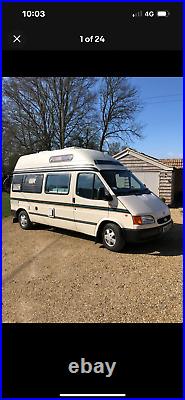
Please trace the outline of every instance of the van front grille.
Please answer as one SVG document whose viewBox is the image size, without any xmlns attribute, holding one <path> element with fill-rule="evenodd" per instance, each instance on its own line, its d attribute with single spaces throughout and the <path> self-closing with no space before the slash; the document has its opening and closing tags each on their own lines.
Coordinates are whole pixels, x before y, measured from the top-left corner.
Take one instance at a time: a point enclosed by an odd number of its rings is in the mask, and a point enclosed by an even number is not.
<svg viewBox="0 0 185 400">
<path fill-rule="evenodd" d="M 158 224 L 162 224 L 169 221 L 171 217 L 170 216 L 169 214 L 168 216 L 166 216 L 157 220 Z"/>
</svg>

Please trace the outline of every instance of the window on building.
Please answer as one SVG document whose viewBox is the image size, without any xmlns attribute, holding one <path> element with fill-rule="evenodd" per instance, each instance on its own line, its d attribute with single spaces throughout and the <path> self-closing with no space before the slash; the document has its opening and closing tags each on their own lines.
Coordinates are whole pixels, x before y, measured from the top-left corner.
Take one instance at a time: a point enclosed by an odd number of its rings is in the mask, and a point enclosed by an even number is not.
<svg viewBox="0 0 185 400">
<path fill-rule="evenodd" d="M 58 174 L 48 175 L 46 180 L 45 191 L 46 193 L 57 194 L 61 194 L 65 195 L 69 193 L 70 181 L 70 174 L 64 173 L 62 174 Z"/>
</svg>

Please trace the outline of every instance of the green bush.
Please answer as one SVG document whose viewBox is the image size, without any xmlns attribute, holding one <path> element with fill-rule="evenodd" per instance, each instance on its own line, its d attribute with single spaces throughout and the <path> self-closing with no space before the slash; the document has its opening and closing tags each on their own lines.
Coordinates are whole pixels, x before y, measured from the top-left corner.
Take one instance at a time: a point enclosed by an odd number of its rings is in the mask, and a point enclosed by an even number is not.
<svg viewBox="0 0 185 400">
<path fill-rule="evenodd" d="M 4 192 L 3 191 L 2 198 L 2 211 L 3 217 L 7 217 L 10 216 L 11 211 L 10 206 L 10 195 L 8 193 Z"/>
</svg>

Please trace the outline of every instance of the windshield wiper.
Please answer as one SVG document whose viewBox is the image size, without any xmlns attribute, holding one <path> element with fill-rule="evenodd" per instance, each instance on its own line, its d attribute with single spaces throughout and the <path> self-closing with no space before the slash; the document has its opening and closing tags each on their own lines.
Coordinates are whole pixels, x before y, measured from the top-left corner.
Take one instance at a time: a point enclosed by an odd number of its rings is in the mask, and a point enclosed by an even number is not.
<svg viewBox="0 0 185 400">
<path fill-rule="evenodd" d="M 143 191 L 138 189 L 130 189 L 130 194 L 138 195 L 142 195 L 143 193 Z"/>
<path fill-rule="evenodd" d="M 136 189 L 131 189 L 131 194 L 139 195 L 146 194 L 150 194 L 151 193 L 149 189 L 145 188 L 147 189 L 138 189 L 140 190 Z"/>
<path fill-rule="evenodd" d="M 138 189 L 134 188 L 126 189 L 124 191 L 120 189 L 115 190 L 115 188 L 112 188 L 112 189 L 117 196 L 122 196 L 135 195 L 150 194 L 151 192 L 148 188 Z"/>
<path fill-rule="evenodd" d="M 134 188 L 136 189 L 133 188 L 129 190 L 128 194 L 140 195 L 145 194 L 150 194 L 151 192 L 148 188 L 138 189 Z"/>
</svg>

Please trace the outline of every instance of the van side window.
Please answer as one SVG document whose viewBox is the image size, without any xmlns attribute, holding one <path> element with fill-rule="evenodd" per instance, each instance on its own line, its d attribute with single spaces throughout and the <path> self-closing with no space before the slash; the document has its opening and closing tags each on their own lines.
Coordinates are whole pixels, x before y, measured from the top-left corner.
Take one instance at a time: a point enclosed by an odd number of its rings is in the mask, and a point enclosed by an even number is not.
<svg viewBox="0 0 185 400">
<path fill-rule="evenodd" d="M 70 174 L 66 173 L 62 173 L 64 174 L 59 174 L 47 175 L 46 183 L 45 187 L 45 191 L 46 193 L 55 194 L 61 194 L 65 195 L 69 193 L 70 181 Z"/>
<path fill-rule="evenodd" d="M 12 191 L 17 192 L 23 191 L 22 190 L 22 184 L 24 176 L 25 175 L 15 175 L 13 176 L 12 187 Z"/>
<path fill-rule="evenodd" d="M 41 193 L 42 191 L 43 175 L 41 174 L 28 174 L 30 175 L 26 175 L 24 178 L 22 186 L 22 190 L 23 192 L 34 193 Z"/>
<path fill-rule="evenodd" d="M 78 176 L 76 193 L 78 196 L 90 199 L 98 199 L 98 189 L 105 186 L 103 184 L 97 175 L 93 173 L 80 173 Z"/>
</svg>

